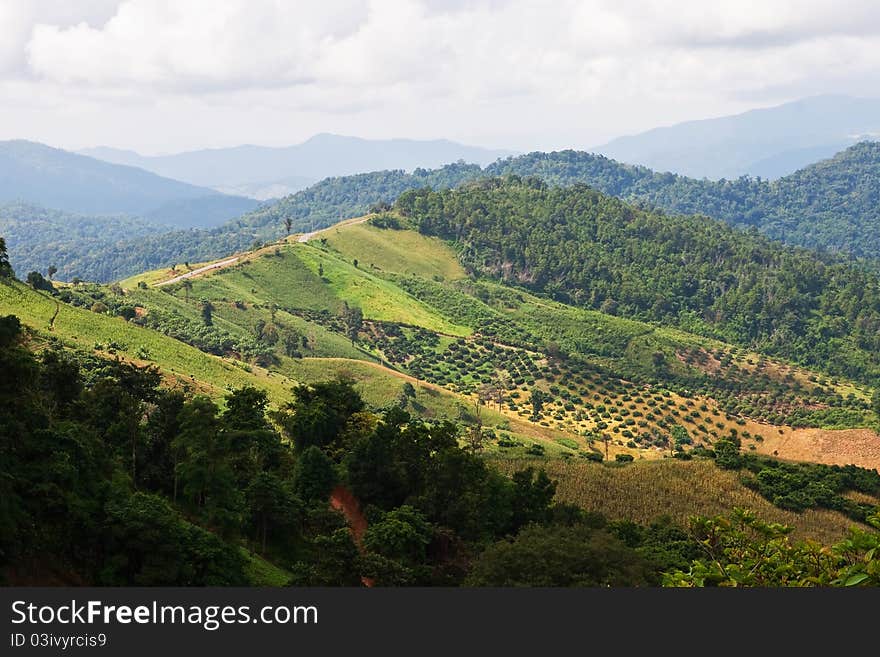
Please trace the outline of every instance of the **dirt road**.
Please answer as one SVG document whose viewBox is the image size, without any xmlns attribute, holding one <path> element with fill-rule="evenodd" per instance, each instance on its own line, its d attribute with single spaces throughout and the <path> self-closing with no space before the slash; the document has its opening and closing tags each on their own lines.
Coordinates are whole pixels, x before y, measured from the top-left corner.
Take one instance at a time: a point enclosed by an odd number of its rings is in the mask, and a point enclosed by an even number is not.
<svg viewBox="0 0 880 657">
<path fill-rule="evenodd" d="M 158 287 L 175 283 L 180 281 L 214 269 L 221 268 L 235 263 L 239 260 L 238 256 L 232 258 L 200 267 L 192 270 L 188 272 L 164 281 L 154 284 L 154 287 Z"/>
<path fill-rule="evenodd" d="M 344 221 L 325 228 L 302 234 L 297 239 L 297 243 L 306 243 L 319 234 L 335 228 L 359 224 L 363 223 L 369 220 L 372 216 L 366 216 L 360 217 L 353 219 Z"/>
</svg>

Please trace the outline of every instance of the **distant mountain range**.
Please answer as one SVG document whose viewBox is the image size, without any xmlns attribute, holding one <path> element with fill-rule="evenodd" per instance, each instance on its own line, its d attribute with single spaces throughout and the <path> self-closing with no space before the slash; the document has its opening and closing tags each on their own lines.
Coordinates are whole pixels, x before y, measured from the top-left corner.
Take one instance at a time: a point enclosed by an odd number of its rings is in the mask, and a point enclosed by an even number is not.
<svg viewBox="0 0 880 657">
<path fill-rule="evenodd" d="M 880 99 L 839 96 L 817 96 L 778 106 L 720 118 L 695 121 L 654 129 L 637 135 L 618 138 L 592 150 L 622 162 L 642 165 L 660 172 L 668 171 L 697 178 L 730 179 L 745 175 L 774 179 L 791 173 L 819 160 L 827 158 L 859 141 L 880 138 Z"/>
<path fill-rule="evenodd" d="M 300 144 L 286 147 L 271 147 L 248 145 L 226 148 L 200 150 L 160 156 L 144 156 L 132 151 L 101 147 L 83 150 L 79 153 L 113 163 L 139 167 L 157 174 L 189 183 L 261 199 L 281 197 L 300 190 L 324 178 L 381 170 L 433 168 L 461 160 L 483 166 L 501 158 L 513 155 L 514 151 L 489 149 L 465 145 L 446 140 L 423 141 L 406 139 L 374 140 L 328 134 L 319 134 Z"/>
<path fill-rule="evenodd" d="M 70 213 L 98 216 L 124 215 L 147 218 L 154 222 L 176 227 L 205 227 L 216 225 L 255 208 L 258 204 L 254 199 L 220 194 L 214 190 L 166 178 L 138 168 L 114 164 L 29 141 L 17 140 L 0 142 L 0 203 L 22 202 Z"/>
</svg>

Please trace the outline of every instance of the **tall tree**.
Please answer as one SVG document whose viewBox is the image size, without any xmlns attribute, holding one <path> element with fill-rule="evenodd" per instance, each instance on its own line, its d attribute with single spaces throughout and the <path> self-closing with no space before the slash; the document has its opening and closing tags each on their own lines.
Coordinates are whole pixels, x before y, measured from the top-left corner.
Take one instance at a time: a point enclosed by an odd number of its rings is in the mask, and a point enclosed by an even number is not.
<svg viewBox="0 0 880 657">
<path fill-rule="evenodd" d="M 0 236 L 0 278 L 11 278 L 13 275 L 13 271 L 9 261 L 6 243 L 4 238 Z"/>
</svg>

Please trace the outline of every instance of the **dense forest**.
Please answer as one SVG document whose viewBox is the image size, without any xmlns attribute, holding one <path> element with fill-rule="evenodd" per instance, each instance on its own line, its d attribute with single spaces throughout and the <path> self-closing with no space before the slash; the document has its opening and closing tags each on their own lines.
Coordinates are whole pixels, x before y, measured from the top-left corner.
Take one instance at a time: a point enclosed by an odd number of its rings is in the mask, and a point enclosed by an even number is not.
<svg viewBox="0 0 880 657">
<path fill-rule="evenodd" d="M 831 159 L 817 163 L 773 182 L 749 177 L 721 181 L 699 180 L 670 173 L 658 173 L 645 167 L 622 164 L 598 155 L 571 150 L 551 153 L 533 153 L 500 161 L 484 169 L 487 175 L 513 174 L 538 177 L 555 186 L 585 183 L 605 193 L 632 201 L 639 201 L 676 213 L 706 215 L 744 228 L 753 227 L 770 237 L 795 245 L 846 253 L 859 257 L 874 258 L 880 256 L 880 237 L 875 229 L 880 211 L 880 142 L 865 142 L 854 145 Z"/>
<path fill-rule="evenodd" d="M 0 204 L 0 234 L 5 235 L 7 246 L 20 276 L 32 270 L 45 271 L 51 266 L 57 267 L 59 279 L 70 280 L 82 272 L 91 273 L 94 280 L 111 280 L 115 273 L 110 264 L 103 266 L 99 259 L 95 258 L 90 270 L 83 270 L 80 263 L 84 257 L 95 257 L 87 254 L 98 254 L 113 244 L 134 239 L 142 239 L 168 229 L 155 222 L 125 216 L 105 217 L 91 217 L 72 214 L 21 203 Z"/>
<path fill-rule="evenodd" d="M 880 364 L 880 283 L 874 275 L 828 257 L 778 244 L 756 234 L 736 230 L 723 222 L 638 209 L 580 184 L 565 188 L 551 187 L 539 179 L 512 177 L 505 179 L 483 179 L 454 190 L 434 192 L 427 189 L 405 192 L 395 206 L 426 235 L 435 235 L 456 242 L 462 264 L 474 275 L 484 275 L 542 292 L 562 301 L 616 315 L 672 325 L 868 382 L 877 380 Z"/>
</svg>

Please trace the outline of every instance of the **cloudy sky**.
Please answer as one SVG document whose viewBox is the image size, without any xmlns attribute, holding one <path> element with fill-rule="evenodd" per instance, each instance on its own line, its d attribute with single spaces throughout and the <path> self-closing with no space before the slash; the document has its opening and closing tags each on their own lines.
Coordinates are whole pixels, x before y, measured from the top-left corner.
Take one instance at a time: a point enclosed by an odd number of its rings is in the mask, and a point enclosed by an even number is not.
<svg viewBox="0 0 880 657">
<path fill-rule="evenodd" d="M 550 2 L 503 0 L 0 0 L 0 139 L 27 138 L 67 148 L 109 145 L 153 153 L 250 143 L 287 146 L 321 131 L 370 137 L 449 138 L 474 144 L 519 149 L 595 146 L 615 136 L 683 120 L 727 114 L 821 93 L 873 94 L 880 86 L 880 4 L 875 0 L 557 0 Z"/>
</svg>

